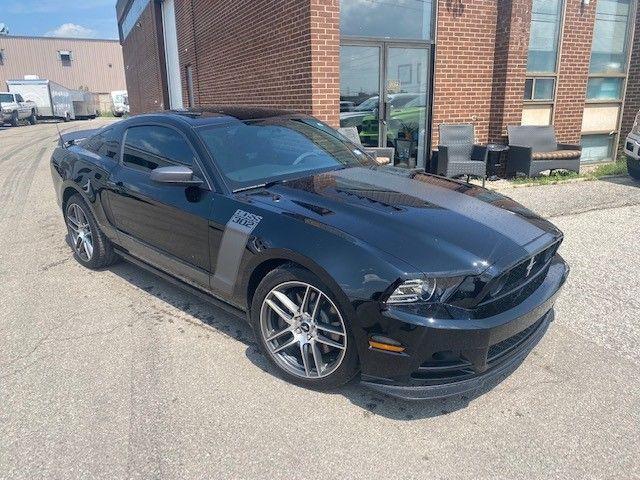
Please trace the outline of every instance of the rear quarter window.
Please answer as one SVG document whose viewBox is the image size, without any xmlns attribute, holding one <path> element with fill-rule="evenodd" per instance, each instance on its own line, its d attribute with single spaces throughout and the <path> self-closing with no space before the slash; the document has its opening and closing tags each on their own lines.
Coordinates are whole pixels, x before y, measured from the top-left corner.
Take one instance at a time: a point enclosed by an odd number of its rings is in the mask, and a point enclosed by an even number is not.
<svg viewBox="0 0 640 480">
<path fill-rule="evenodd" d="M 119 158 L 120 148 L 120 139 L 116 130 L 112 128 L 110 128 L 100 132 L 84 141 L 81 146 L 85 149 L 103 157 L 117 162 Z"/>
</svg>

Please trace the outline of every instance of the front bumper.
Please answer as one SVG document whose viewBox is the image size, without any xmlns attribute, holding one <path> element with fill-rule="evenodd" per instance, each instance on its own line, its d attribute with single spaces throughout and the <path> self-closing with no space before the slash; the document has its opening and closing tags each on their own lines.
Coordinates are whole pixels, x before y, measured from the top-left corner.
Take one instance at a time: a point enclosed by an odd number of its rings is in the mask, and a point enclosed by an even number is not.
<svg viewBox="0 0 640 480">
<path fill-rule="evenodd" d="M 552 262 L 544 280 L 534 292 L 515 307 L 491 317 L 479 319 L 441 319 L 425 318 L 403 308 L 390 308 L 382 313 L 380 324 L 384 326 L 385 335 L 398 341 L 407 348 L 404 353 L 390 353 L 370 348 L 361 356 L 362 374 L 362 383 L 369 388 L 397 397 L 413 400 L 439 398 L 466 393 L 483 388 L 514 370 L 543 336 L 554 317 L 553 306 L 558 294 L 568 275 L 568 266 L 558 254 Z"/>
<path fill-rule="evenodd" d="M 640 159 L 640 135 L 630 133 L 627 137 L 625 141 L 624 147 L 624 151 L 628 159 L 635 160 L 637 163 Z"/>
</svg>

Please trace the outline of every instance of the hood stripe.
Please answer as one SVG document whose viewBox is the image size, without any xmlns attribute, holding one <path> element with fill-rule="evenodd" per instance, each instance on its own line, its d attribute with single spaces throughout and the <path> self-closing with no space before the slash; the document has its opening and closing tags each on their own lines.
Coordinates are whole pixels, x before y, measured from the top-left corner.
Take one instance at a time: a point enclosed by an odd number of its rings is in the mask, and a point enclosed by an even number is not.
<svg viewBox="0 0 640 480">
<path fill-rule="evenodd" d="M 427 184 L 414 179 L 364 168 L 357 167 L 334 172 L 335 177 L 362 184 L 363 188 L 374 187 L 383 190 L 400 192 L 458 214 L 476 222 L 487 225 L 519 245 L 523 246 L 544 234 L 544 230 L 524 220 L 514 213 L 471 196 L 433 184 Z"/>
</svg>

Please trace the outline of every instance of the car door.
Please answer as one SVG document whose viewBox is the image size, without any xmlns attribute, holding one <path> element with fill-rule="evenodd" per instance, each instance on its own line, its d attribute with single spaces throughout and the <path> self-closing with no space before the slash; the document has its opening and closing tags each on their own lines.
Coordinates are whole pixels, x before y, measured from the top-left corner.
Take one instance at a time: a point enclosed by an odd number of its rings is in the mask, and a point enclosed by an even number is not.
<svg viewBox="0 0 640 480">
<path fill-rule="evenodd" d="M 25 103 L 23 98 L 20 94 L 16 94 L 15 96 L 15 100 L 18 106 L 18 108 L 19 116 L 22 118 L 26 116 L 30 113 L 30 109 Z"/>
<path fill-rule="evenodd" d="M 213 193 L 204 173 L 196 153 L 186 136 L 178 129 L 168 125 L 150 124 L 129 126 L 124 132 L 121 162 L 112 176 L 113 187 L 109 203 L 114 222 L 119 234 L 119 241 L 132 255 L 185 281 L 201 288 L 208 288 L 211 265 L 208 244 L 208 216 L 211 209 Z M 157 183 L 150 179 L 150 173 L 156 168 L 171 165 L 185 165 L 193 170 L 194 174 L 206 182 L 202 186 L 186 186 Z"/>
</svg>

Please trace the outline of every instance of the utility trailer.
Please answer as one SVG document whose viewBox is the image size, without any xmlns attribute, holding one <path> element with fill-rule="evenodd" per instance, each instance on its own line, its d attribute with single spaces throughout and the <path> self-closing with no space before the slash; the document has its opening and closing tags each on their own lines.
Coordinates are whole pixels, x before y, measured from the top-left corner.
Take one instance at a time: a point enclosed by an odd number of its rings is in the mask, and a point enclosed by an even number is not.
<svg viewBox="0 0 640 480">
<path fill-rule="evenodd" d="M 21 94 L 23 98 L 28 99 L 36 103 L 38 111 L 38 118 L 47 119 L 61 119 L 65 121 L 74 120 L 78 118 L 90 118 L 95 117 L 95 109 L 91 110 L 92 101 L 89 92 L 69 89 L 48 79 L 23 79 L 21 80 L 8 80 L 6 84 L 9 92 Z"/>
</svg>

